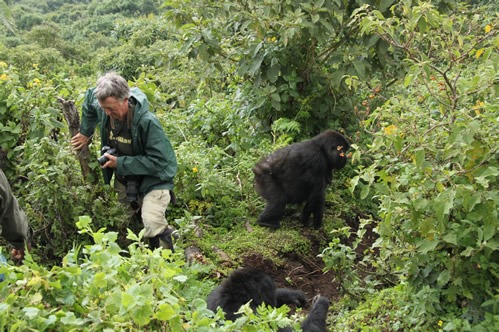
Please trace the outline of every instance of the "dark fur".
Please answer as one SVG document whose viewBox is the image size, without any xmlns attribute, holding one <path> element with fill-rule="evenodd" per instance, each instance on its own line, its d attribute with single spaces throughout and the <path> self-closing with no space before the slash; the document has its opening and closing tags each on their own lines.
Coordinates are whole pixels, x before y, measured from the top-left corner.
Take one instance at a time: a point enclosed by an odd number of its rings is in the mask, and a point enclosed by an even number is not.
<svg viewBox="0 0 499 332">
<path fill-rule="evenodd" d="M 263 303 L 275 307 L 277 302 L 276 297 L 276 288 L 273 279 L 263 272 L 252 268 L 247 268 L 243 269 L 238 269 L 232 272 L 228 278 L 224 280 L 221 284 L 210 293 L 207 300 L 208 308 L 215 312 L 217 307 L 221 307 L 225 313 L 225 319 L 234 320 L 241 315 L 234 314 L 239 310 L 241 306 L 251 301 L 250 306 L 255 312 L 257 307 Z"/>
<path fill-rule="evenodd" d="M 329 300 L 325 297 L 320 295 L 316 295 L 313 300 L 312 308 L 309 313 L 307 317 L 301 326 L 304 332 L 326 332 L 327 330 L 326 324 L 327 314 L 329 307 Z"/>
<path fill-rule="evenodd" d="M 305 295 L 302 291 L 285 288 L 278 288 L 275 290 L 276 298 L 276 302 L 275 307 L 279 307 L 285 304 L 303 308 L 308 307 L 308 303 L 306 299 Z"/>
<path fill-rule="evenodd" d="M 309 218 L 313 213 L 313 225 L 316 229 L 322 226 L 325 202 L 325 194 L 327 186 L 331 183 L 333 169 L 341 169 L 347 164 L 346 152 L 351 148 L 349 142 L 340 134 L 334 131 L 328 130 L 309 140 L 293 144 L 277 150 L 273 153 L 263 158 L 254 166 L 253 171 L 255 178 L 255 188 L 258 194 L 268 202 L 257 222 L 261 225 L 278 229 L 287 204 L 295 204 L 305 202 L 300 219 L 303 224 L 307 226 Z"/>
<path fill-rule="evenodd" d="M 273 307 L 279 307 L 285 304 L 301 307 L 307 306 L 307 302 L 304 293 L 298 290 L 294 290 L 285 288 L 276 288 L 273 279 L 265 273 L 259 270 L 252 268 L 242 268 L 234 271 L 217 287 L 209 294 L 207 301 L 207 308 L 215 312 L 219 306 L 225 313 L 225 318 L 233 321 L 241 315 L 236 313 L 242 305 L 250 302 L 250 306 L 255 312 L 257 307 L 263 303 Z M 313 307 L 302 325 L 303 332 L 312 332 L 327 331 L 318 329 L 325 324 L 329 302 L 325 297 L 320 297 L 321 301 L 314 301 Z M 289 328 L 282 328 L 278 332 L 288 332 L 293 331 Z"/>
</svg>

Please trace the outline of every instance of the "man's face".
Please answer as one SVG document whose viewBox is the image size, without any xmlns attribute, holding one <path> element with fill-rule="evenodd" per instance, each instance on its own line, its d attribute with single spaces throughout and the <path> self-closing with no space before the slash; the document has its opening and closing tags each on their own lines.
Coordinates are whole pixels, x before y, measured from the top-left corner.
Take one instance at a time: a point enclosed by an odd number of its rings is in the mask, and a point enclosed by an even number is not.
<svg viewBox="0 0 499 332">
<path fill-rule="evenodd" d="M 128 112 L 128 98 L 121 100 L 114 97 L 108 97 L 104 100 L 99 102 L 101 107 L 108 116 L 115 120 L 123 120 Z"/>
</svg>

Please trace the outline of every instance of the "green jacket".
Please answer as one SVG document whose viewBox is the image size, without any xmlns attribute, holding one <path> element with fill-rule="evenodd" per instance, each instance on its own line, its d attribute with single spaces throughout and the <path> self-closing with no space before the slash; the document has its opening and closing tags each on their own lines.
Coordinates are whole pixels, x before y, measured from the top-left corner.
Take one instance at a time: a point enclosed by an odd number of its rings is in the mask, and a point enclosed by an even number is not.
<svg viewBox="0 0 499 332">
<path fill-rule="evenodd" d="M 28 237 L 28 232 L 29 232 L 27 220 L 23 210 L 19 207 L 17 199 L 13 195 L 11 188 L 5 175 L 1 169 L 0 172 L 0 233 L 2 237 L 13 245 L 16 249 L 23 249 Z"/>
<path fill-rule="evenodd" d="M 139 89 L 135 87 L 130 89 L 130 94 L 137 102 L 134 112 L 131 128 L 133 156 L 118 156 L 118 166 L 115 170 L 119 176 L 141 176 L 142 180 L 139 190 L 142 196 L 154 189 L 173 189 L 173 180 L 177 170 L 177 160 L 172 146 L 156 116 L 149 111 L 149 103 L 145 94 Z M 106 129 L 109 118 L 100 106 L 94 94 L 95 87 L 87 90 L 84 98 L 80 133 L 88 137 L 92 136 L 97 125 L 99 125 L 102 146 L 107 145 L 108 135 Z M 109 185 L 114 171 L 106 167 L 103 171 L 105 183 Z"/>
</svg>

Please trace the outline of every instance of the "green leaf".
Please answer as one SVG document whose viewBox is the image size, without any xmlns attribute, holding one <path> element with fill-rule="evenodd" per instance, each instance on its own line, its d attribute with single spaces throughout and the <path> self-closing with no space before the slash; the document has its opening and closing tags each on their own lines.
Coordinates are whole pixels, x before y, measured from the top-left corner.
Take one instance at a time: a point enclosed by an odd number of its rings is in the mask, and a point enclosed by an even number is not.
<svg viewBox="0 0 499 332">
<path fill-rule="evenodd" d="M 165 321 L 171 320 L 173 318 L 177 315 L 177 311 L 175 310 L 173 306 L 167 303 L 163 303 L 158 306 L 158 310 L 154 315 L 158 320 Z"/>
<path fill-rule="evenodd" d="M 65 312 L 65 316 L 60 319 L 60 322 L 66 325 L 75 325 L 80 326 L 86 323 L 86 320 L 82 319 L 76 317 L 73 312 Z"/>
<path fill-rule="evenodd" d="M 497 225 L 485 225 L 483 229 L 483 239 L 484 241 L 488 241 L 489 239 L 493 238 L 496 233 L 497 229 Z"/>
<path fill-rule="evenodd" d="M 279 76 L 280 70 L 280 65 L 278 64 L 274 65 L 272 65 L 268 70 L 266 74 L 267 78 L 271 83 L 275 83 L 277 80 Z"/>
<path fill-rule="evenodd" d="M 394 2 L 396 0 L 381 0 L 379 7 L 382 12 L 387 10 Z"/>
<path fill-rule="evenodd" d="M 467 211 L 472 211 L 477 204 L 481 203 L 481 197 L 480 193 L 471 193 L 468 191 L 464 191 L 462 194 L 462 204 L 463 208 Z"/>
<path fill-rule="evenodd" d="M 423 148 L 420 148 L 415 151 L 415 163 L 416 167 L 420 169 L 422 166 L 425 160 L 425 152 Z"/>
<path fill-rule="evenodd" d="M 365 65 L 364 61 L 353 61 L 353 64 L 356 71 L 358 75 L 356 75 L 360 78 L 365 78 Z"/>
<path fill-rule="evenodd" d="M 25 316 L 31 319 L 32 319 L 38 316 L 40 311 L 38 308 L 34 307 L 26 307 L 21 310 L 24 312 Z"/>
<path fill-rule="evenodd" d="M 250 56 L 251 58 L 255 58 L 264 44 L 265 43 L 261 42 L 252 46 Z"/>
<path fill-rule="evenodd" d="M 370 186 L 364 185 L 362 188 L 360 196 L 361 199 L 365 199 L 368 195 L 369 194 Z"/>
<path fill-rule="evenodd" d="M 119 309 L 121 305 L 121 292 L 117 291 L 110 294 L 106 297 L 105 304 L 105 308 L 108 313 L 116 313 Z"/>
<path fill-rule="evenodd" d="M 374 14 L 378 20 L 383 20 L 385 19 L 382 13 L 378 10 L 374 10 L 373 9 L 372 14 Z"/>
<path fill-rule="evenodd" d="M 118 233 L 116 232 L 107 232 L 105 233 L 104 234 L 104 239 L 105 239 L 107 243 L 115 243 L 118 237 Z"/>
<path fill-rule="evenodd" d="M 457 236 L 454 232 L 452 232 L 443 236 L 443 240 L 449 243 L 456 245 L 458 245 Z"/>
<path fill-rule="evenodd" d="M 124 308 L 128 308 L 129 307 L 135 303 L 135 297 L 129 293 L 123 292 L 121 294 L 121 303 Z"/>
<path fill-rule="evenodd" d="M 499 249 L 499 241 L 495 240 L 496 239 L 492 239 L 490 240 L 485 242 L 484 246 L 489 248 L 494 251 L 498 251 Z"/>
<path fill-rule="evenodd" d="M 357 185 L 358 185 L 360 178 L 359 176 L 357 176 L 353 177 L 350 181 L 350 192 L 353 194 Z"/>
<path fill-rule="evenodd" d="M 259 54 L 252 60 L 248 70 L 248 75 L 253 76 L 254 76 L 256 72 L 260 69 L 262 61 L 263 61 L 264 57 L 264 55 L 263 54 Z"/>
<path fill-rule="evenodd" d="M 140 240 L 139 238 L 131 229 L 127 228 L 127 236 L 126 238 L 135 242 L 139 242 Z"/>
<path fill-rule="evenodd" d="M 449 270 L 446 270 L 440 273 L 438 279 L 437 277 L 437 282 L 439 286 L 443 286 L 447 284 L 449 281 L 451 277 L 451 274 Z"/>
<path fill-rule="evenodd" d="M 436 216 L 439 221 L 443 221 L 445 220 L 445 216 L 449 214 L 454 205 L 454 203 L 455 191 L 450 189 L 439 194 L 435 200 L 434 209 Z"/>
<path fill-rule="evenodd" d="M 411 73 L 408 73 L 405 77 L 404 82 L 403 84 L 406 89 L 410 84 L 411 84 L 414 79 L 416 75 Z"/>
<path fill-rule="evenodd" d="M 417 243 L 417 246 L 422 253 L 424 254 L 430 252 L 430 251 L 434 251 L 439 241 L 435 240 L 433 240 L 423 239 Z"/>
<path fill-rule="evenodd" d="M 173 279 L 182 283 L 186 282 L 188 279 L 189 278 L 185 275 L 178 275 L 174 277 L 173 278 Z"/>
<path fill-rule="evenodd" d="M 103 233 L 94 233 L 93 236 L 94 242 L 97 244 L 102 244 L 103 242 L 103 238 L 104 240 L 105 234 Z"/>
<path fill-rule="evenodd" d="M 472 247 L 467 247 L 465 250 L 460 253 L 461 256 L 468 257 L 472 256 L 474 253 L 474 248 Z"/>
<path fill-rule="evenodd" d="M 205 43 L 209 45 L 211 47 L 215 49 L 219 49 L 220 47 L 219 43 L 218 42 L 213 36 L 210 30 L 204 29 L 201 32 L 201 34 Z"/>
<path fill-rule="evenodd" d="M 317 0 L 315 4 L 314 5 L 315 8 L 319 8 L 323 7 L 325 0 Z"/>
<path fill-rule="evenodd" d="M 90 224 L 91 224 L 92 220 L 89 216 L 80 216 L 78 222 L 76 222 L 76 226 L 81 230 L 86 229 L 88 229 Z"/>
<path fill-rule="evenodd" d="M 148 304 L 141 305 L 135 308 L 131 311 L 131 316 L 135 323 L 141 326 L 143 326 L 149 323 L 153 315 L 152 305 L 150 303 L 146 303 Z"/>
</svg>

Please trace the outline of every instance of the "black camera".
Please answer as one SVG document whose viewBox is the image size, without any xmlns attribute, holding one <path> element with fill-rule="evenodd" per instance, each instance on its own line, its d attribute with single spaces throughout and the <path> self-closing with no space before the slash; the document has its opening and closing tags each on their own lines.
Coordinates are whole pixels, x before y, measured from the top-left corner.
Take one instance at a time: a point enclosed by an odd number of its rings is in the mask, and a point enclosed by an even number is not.
<svg viewBox="0 0 499 332">
<path fill-rule="evenodd" d="M 109 159 L 103 154 L 107 153 L 113 155 L 117 154 L 116 153 L 116 149 L 108 146 L 104 146 L 101 150 L 102 155 L 97 159 L 98 162 L 101 166 L 104 165 Z"/>
<path fill-rule="evenodd" d="M 138 202 L 138 190 L 140 183 L 136 179 L 132 178 L 127 178 L 126 183 L 126 198 L 127 202 L 134 203 Z"/>
</svg>

